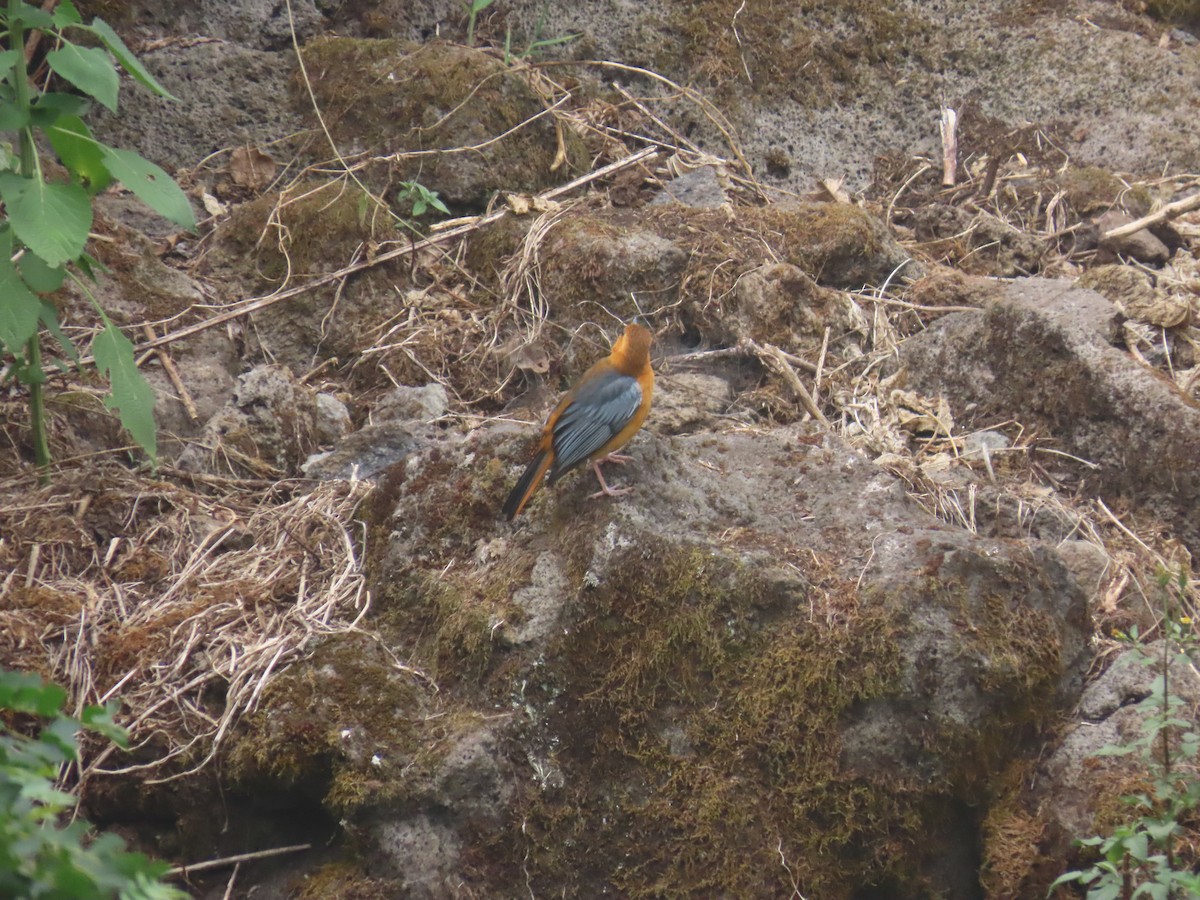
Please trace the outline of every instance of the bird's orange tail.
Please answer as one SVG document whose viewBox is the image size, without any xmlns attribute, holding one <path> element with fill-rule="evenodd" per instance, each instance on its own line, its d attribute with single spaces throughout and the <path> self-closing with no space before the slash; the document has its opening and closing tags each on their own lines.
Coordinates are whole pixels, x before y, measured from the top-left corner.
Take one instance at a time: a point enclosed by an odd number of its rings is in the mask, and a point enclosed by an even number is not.
<svg viewBox="0 0 1200 900">
<path fill-rule="evenodd" d="M 512 521 L 522 510 L 532 495 L 540 485 L 547 470 L 553 460 L 553 453 L 546 449 L 542 449 L 530 463 L 503 505 L 503 513 L 508 521 Z"/>
</svg>

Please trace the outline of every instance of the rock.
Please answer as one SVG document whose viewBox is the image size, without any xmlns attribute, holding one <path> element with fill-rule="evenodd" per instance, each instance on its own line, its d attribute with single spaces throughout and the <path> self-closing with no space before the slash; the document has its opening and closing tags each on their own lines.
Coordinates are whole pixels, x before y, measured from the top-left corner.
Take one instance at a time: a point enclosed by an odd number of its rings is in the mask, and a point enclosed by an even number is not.
<svg viewBox="0 0 1200 900">
<path fill-rule="evenodd" d="M 799 268 L 786 262 L 751 270 L 738 280 L 733 301 L 722 319 L 728 330 L 720 336 L 721 343 L 734 344 L 745 339 L 774 344 L 788 351 L 819 351 L 826 327 L 834 337 L 831 347 L 836 355 L 843 346 L 854 346 L 857 356 L 862 353 L 857 343 L 868 335 L 869 325 L 862 311 L 848 294 L 819 286 Z"/>
<path fill-rule="evenodd" d="M 449 397 L 444 386 L 436 381 L 417 387 L 404 385 L 396 386 L 385 394 L 372 409 L 371 418 L 376 423 L 390 421 L 404 421 L 408 420 L 427 423 L 437 419 L 445 414 L 449 406 Z"/>
<path fill-rule="evenodd" d="M 272 365 L 260 365 L 238 378 L 233 400 L 213 416 L 205 426 L 200 439 L 186 448 L 179 458 L 179 467 L 199 471 L 240 474 L 255 477 L 297 473 L 300 463 L 314 447 L 318 404 L 315 392 L 298 382 L 288 368 Z"/>
<path fill-rule="evenodd" d="M 933 520 L 906 497 L 905 485 L 835 439 L 795 429 L 634 439 L 622 478 L 635 492 L 615 503 L 588 500 L 593 487 L 583 475 L 543 491 L 522 517 L 514 538 L 497 536 L 496 511 L 529 436 L 509 427 L 470 433 L 462 444 L 416 455 L 389 476 L 382 493 L 392 498 L 371 527 L 392 534 L 386 556 L 379 561 L 377 602 L 399 633 L 409 635 L 409 658 L 436 660 L 454 675 L 457 717 L 481 714 L 507 695 L 515 715 L 485 747 L 482 771 L 502 773 L 483 794 L 502 798 L 492 821 L 476 829 L 459 801 L 438 809 L 439 821 L 455 824 L 438 846 L 459 842 L 462 861 L 487 859 L 488 892 L 599 896 L 667 883 L 682 891 L 763 897 L 787 890 L 775 834 L 782 834 L 792 876 L 815 896 L 843 898 L 884 882 L 893 896 L 916 896 L 918 883 L 950 897 L 977 892 L 975 808 L 986 806 L 989 780 L 1013 754 L 1041 747 L 1037 730 L 1077 696 L 1088 659 L 1089 620 L 1083 595 L 1052 551 L 1021 541 L 982 538 Z M 392 824 L 434 815 L 433 795 L 399 808 L 370 800 L 350 817 L 371 845 L 383 847 Z"/>
<path fill-rule="evenodd" d="M 1110 210 L 1099 217 L 1096 223 L 1101 235 L 1098 260 L 1102 262 L 1119 257 L 1131 258 L 1150 265 L 1161 265 L 1167 262 L 1171 255 L 1171 251 L 1161 240 L 1145 228 L 1124 237 L 1112 238 L 1102 237 L 1106 232 L 1135 221 L 1132 217 L 1119 210 Z"/>
<path fill-rule="evenodd" d="M 1137 753 L 1128 756 L 1098 758 L 1094 755 L 1105 746 L 1129 745 L 1141 737 L 1148 712 L 1137 704 L 1152 694 L 1152 681 L 1161 673 L 1161 667 L 1139 664 L 1139 658 L 1161 658 L 1163 644 L 1154 642 L 1142 651 L 1126 650 L 1084 692 L 1077 709 L 1078 721 L 1040 770 L 1030 799 L 1053 797 L 1053 801 L 1039 805 L 1049 824 L 1043 852 L 1066 855 L 1071 837 L 1095 834 L 1101 804 L 1112 804 L 1121 793 L 1136 793 L 1134 778 L 1146 770 L 1145 760 Z M 1195 709 L 1200 702 L 1200 677 L 1186 659 L 1175 656 L 1170 669 L 1171 695 L 1182 701 L 1184 709 Z"/>
<path fill-rule="evenodd" d="M 405 458 L 423 443 L 414 434 L 408 423 L 390 421 L 365 427 L 343 438 L 334 450 L 315 454 L 309 457 L 300 468 L 307 477 L 325 480 L 366 480 L 374 477 L 395 463 Z"/>
<path fill-rule="evenodd" d="M 698 208 L 718 208 L 729 203 L 721 175 L 716 167 L 706 165 L 685 173 L 664 184 L 662 192 L 650 200 L 650 205 L 656 205 L 676 203 L 687 207 Z"/>
<path fill-rule="evenodd" d="M 279 288 L 299 271 L 314 277 L 341 270 L 364 245 L 375 239 L 371 222 L 361 217 L 358 199 L 334 182 L 302 182 L 289 193 L 271 192 L 235 207 L 213 232 L 199 269 L 212 284 L 250 286 L 266 294 Z M 322 360 L 351 358 L 362 352 L 383 325 L 405 308 L 406 297 L 397 287 L 407 283 L 407 265 L 383 264 L 354 276 L 351 287 L 342 290 L 337 283 L 302 292 L 284 302 L 268 305 L 247 317 L 252 326 L 245 329 L 249 356 L 262 356 L 306 373 Z"/>
<path fill-rule="evenodd" d="M 722 415 L 727 412 L 734 398 L 734 393 L 730 382 L 723 377 L 702 373 L 674 373 L 656 376 L 652 416 L 646 425 L 657 433 L 666 435 L 687 433 L 716 428 Z"/>
<path fill-rule="evenodd" d="M 947 256 L 969 274 L 999 277 L 1014 277 L 1039 272 L 1046 245 L 1034 235 L 1014 227 L 993 216 L 981 212 L 973 214 L 957 206 L 931 204 L 918 208 L 913 214 L 913 225 L 917 239 L 927 245 L 924 251 L 935 256 Z"/>
<path fill-rule="evenodd" d="M 1108 344 L 1107 334 L 1113 310 L 1103 297 L 1065 282 L 1028 279 L 998 288 L 986 311 L 953 313 L 902 344 L 901 359 L 913 386 L 928 393 L 941 393 L 954 398 L 956 411 L 975 403 L 975 414 L 992 422 L 996 416 L 1037 427 L 1061 449 L 1093 464 L 1077 471 L 1111 504 L 1118 501 L 1144 509 L 1170 524 L 1193 552 L 1200 548 L 1200 524 L 1193 512 L 1200 502 L 1200 473 L 1195 468 L 1196 448 L 1200 446 L 1200 407 L 1181 394 L 1175 386 Z M 1069 465 L 1064 457 L 1055 466 Z"/>
<path fill-rule="evenodd" d="M 688 257 L 686 250 L 635 213 L 627 210 L 607 210 L 596 213 L 586 212 L 565 215 L 550 231 L 539 252 L 544 295 L 553 308 L 565 310 L 577 306 L 585 300 L 599 303 L 621 318 L 631 318 L 640 311 L 630 298 L 633 294 L 653 296 L 655 305 L 669 303 L 676 294 Z"/>
<path fill-rule="evenodd" d="M 352 426 L 349 410 L 344 402 L 334 395 L 326 392 L 316 394 L 317 410 L 317 416 L 315 426 L 315 437 L 319 443 L 327 445 L 335 442 L 349 432 Z"/>
<path fill-rule="evenodd" d="M 751 229 L 760 233 L 782 259 L 801 268 L 821 285 L 854 291 L 882 285 L 901 268 L 909 279 L 919 277 L 924 271 L 894 238 L 886 225 L 868 211 L 853 204 L 830 202 L 791 201 L 772 206 L 738 210 L 738 219 Z"/>
<path fill-rule="evenodd" d="M 1090 600 L 1098 600 L 1101 588 L 1113 565 L 1113 561 L 1104 547 L 1090 541 L 1074 539 L 1058 542 L 1055 547 L 1056 552 L 1076 581 L 1086 593 Z"/>
<path fill-rule="evenodd" d="M 547 105 L 521 67 L 508 65 L 482 50 L 435 40 L 423 45 L 392 39 L 355 39 L 324 36 L 308 42 L 302 50 L 306 67 L 322 75 L 311 82 L 316 101 L 335 141 L 344 153 L 368 152 L 380 156 L 393 155 L 388 166 L 360 176 L 394 188 L 398 181 L 415 180 L 438 192 L 443 202 L 482 208 L 497 191 L 535 193 L 564 182 L 587 169 L 589 157 L 577 132 L 546 113 Z M 311 118 L 313 101 L 302 91 L 292 92 L 297 110 Z M 486 151 L 459 152 L 486 144 Z"/>
<path fill-rule="evenodd" d="M 1150 275 L 1142 270 L 1126 265 L 1100 265 L 1088 270 L 1077 279 L 1077 284 L 1101 294 L 1111 301 L 1123 316 L 1161 328 L 1171 328 L 1187 323 L 1191 317 L 1191 306 L 1186 299 L 1159 289 L 1155 285 Z"/>
<path fill-rule="evenodd" d="M 981 459 L 995 451 L 1006 449 L 1011 446 L 1011 442 L 1003 433 L 990 430 L 969 433 L 963 439 L 963 446 L 962 457 L 969 459 L 973 458 Z"/>
<path fill-rule="evenodd" d="M 171 172 L 178 168 L 192 166 L 212 154 L 229 147 L 244 144 L 264 146 L 304 130 L 302 119 L 283 101 L 296 65 L 289 38 L 287 51 L 278 52 L 263 51 L 223 41 L 167 42 L 163 47 L 139 56 L 144 65 L 177 100 L 157 97 L 141 91 L 135 102 L 122 102 L 119 115 L 98 110 L 93 124 L 97 138 L 113 146 L 135 151 Z M 220 6 L 219 0 L 208 5 Z"/>
</svg>

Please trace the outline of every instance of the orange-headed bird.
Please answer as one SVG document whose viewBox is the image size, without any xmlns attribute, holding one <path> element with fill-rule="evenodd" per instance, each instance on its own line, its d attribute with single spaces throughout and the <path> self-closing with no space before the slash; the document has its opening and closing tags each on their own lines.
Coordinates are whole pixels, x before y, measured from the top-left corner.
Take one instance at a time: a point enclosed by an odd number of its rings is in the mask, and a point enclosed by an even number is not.
<svg viewBox="0 0 1200 900">
<path fill-rule="evenodd" d="M 650 409 L 654 378 L 649 357 L 652 335 L 646 327 L 636 323 L 627 325 L 608 357 L 594 364 L 562 398 L 545 423 L 538 451 L 504 504 L 503 513 L 510 521 L 521 512 L 548 472 L 550 485 L 586 460 L 591 463 L 602 489 L 591 497 L 615 496 L 629 492 L 630 488 L 609 488 L 600 469 L 600 462 L 625 463 L 631 458 L 617 453 L 641 427 Z"/>
</svg>

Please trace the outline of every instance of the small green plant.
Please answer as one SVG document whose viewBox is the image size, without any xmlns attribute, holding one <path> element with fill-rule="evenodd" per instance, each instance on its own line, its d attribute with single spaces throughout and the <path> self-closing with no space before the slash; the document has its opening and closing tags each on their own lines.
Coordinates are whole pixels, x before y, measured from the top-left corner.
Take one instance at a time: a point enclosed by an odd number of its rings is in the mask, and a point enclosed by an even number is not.
<svg viewBox="0 0 1200 900">
<path fill-rule="evenodd" d="M 1060 875 L 1050 887 L 1051 895 L 1060 884 L 1077 883 L 1086 887 L 1088 900 L 1132 900 L 1143 896 L 1155 900 L 1177 900 L 1200 896 L 1200 875 L 1176 857 L 1176 841 L 1182 830 L 1181 821 L 1200 810 L 1200 776 L 1195 765 L 1200 748 L 1200 736 L 1193 722 L 1179 716 L 1185 701 L 1171 691 L 1170 666 L 1174 655 L 1193 657 L 1199 645 L 1189 616 L 1183 614 L 1170 589 L 1172 578 L 1165 572 L 1158 575 L 1163 601 L 1161 653 L 1149 653 L 1134 627 L 1129 634 L 1133 660 L 1142 665 L 1159 667 L 1148 695 L 1136 705 L 1143 717 L 1140 736 L 1130 743 L 1103 747 L 1096 756 L 1140 755 L 1151 777 L 1150 790 L 1121 798 L 1134 814 L 1131 820 L 1116 827 L 1111 834 L 1078 840 L 1079 846 L 1096 848 L 1099 858 L 1092 866 Z M 1176 581 L 1176 594 L 1182 599 L 1188 584 L 1183 570 Z"/>
<path fill-rule="evenodd" d="M 493 4 L 494 0 L 462 0 L 468 15 L 467 46 L 474 46 L 474 37 L 477 18 L 479 14 Z"/>
<path fill-rule="evenodd" d="M 533 39 L 523 51 L 517 52 L 512 51 L 512 29 L 510 24 L 506 29 L 503 60 L 506 65 L 510 65 L 515 59 L 526 60 L 546 48 L 568 43 L 581 37 L 582 33 L 577 33 L 551 38 L 544 39 L 540 37 L 545 24 L 546 12 L 544 8 L 534 30 Z"/>
<path fill-rule="evenodd" d="M 549 39 L 537 39 L 530 43 L 524 50 L 514 54 L 511 49 L 511 28 L 506 30 L 504 53 L 504 64 L 511 64 L 513 60 L 518 59 L 524 60 L 534 55 L 544 48 L 565 44 L 577 39 L 583 34 L 576 33 Z"/>
<path fill-rule="evenodd" d="M 413 217 L 419 217 L 431 208 L 449 216 L 449 211 L 436 192 L 415 181 L 406 181 L 401 183 L 400 189 L 397 193 L 397 202 L 401 204 L 411 204 L 411 212 Z"/>
<path fill-rule="evenodd" d="M 96 140 L 81 118 L 94 100 L 115 113 L 118 105 L 119 79 L 117 64 L 142 85 L 161 96 L 170 97 L 105 21 L 98 18 L 86 25 L 70 0 L 61 0 L 52 12 L 19 0 L 0 0 L 0 38 L 0 131 L 17 133 L 17 147 L 0 152 L 0 293 L 0 385 L 13 378 L 29 387 L 35 459 L 43 471 L 50 461 L 42 392 L 44 379 L 40 340 L 44 327 L 75 361 L 79 356 L 60 328 L 56 308 L 44 298 L 72 279 L 96 307 L 103 327 L 91 346 L 97 368 L 107 376 L 111 388 L 106 404 L 118 411 L 122 425 L 153 460 L 157 457 L 152 390 L 134 364 L 133 345 L 100 308 L 83 278 L 93 278 L 99 263 L 86 252 L 93 217 L 92 198 L 114 181 L 120 181 L 153 210 L 184 228 L 195 228 L 194 216 L 185 194 L 162 169 L 133 152 L 110 147 Z M 30 82 L 24 47 L 39 32 L 52 43 L 44 61 L 56 76 L 85 95 L 51 91 Z M 40 132 L 67 172 L 66 179 L 50 174 L 39 155 L 36 134 Z M 87 44 L 68 40 L 67 33 L 84 38 Z"/>
<path fill-rule="evenodd" d="M 56 900 L 106 900 L 115 896 L 125 900 L 180 900 L 188 895 L 160 882 L 168 867 L 141 854 L 127 851 L 123 841 L 113 833 L 92 837 L 88 824 L 80 819 L 61 825 L 78 804 L 77 797 L 54 787 L 62 766 L 79 761 L 76 733 L 82 729 L 96 732 L 126 747 L 127 733 L 112 720 L 112 707 L 87 706 L 78 720 L 62 714 L 67 692 L 32 675 L 0 670 L 0 896 L 18 898 L 52 898 Z M 29 737 L 6 724 L 16 715 L 46 720 L 37 737 Z"/>
</svg>

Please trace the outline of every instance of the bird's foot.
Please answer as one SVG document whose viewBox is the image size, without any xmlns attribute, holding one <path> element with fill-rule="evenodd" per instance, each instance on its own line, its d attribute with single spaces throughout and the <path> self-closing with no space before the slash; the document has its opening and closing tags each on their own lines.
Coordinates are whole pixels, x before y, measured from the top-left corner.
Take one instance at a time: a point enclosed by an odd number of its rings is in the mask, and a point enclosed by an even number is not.
<svg viewBox="0 0 1200 900">
<path fill-rule="evenodd" d="M 613 451 L 597 461 L 597 464 L 610 462 L 622 465 L 633 460 L 632 456 Z"/>
<path fill-rule="evenodd" d="M 601 486 L 601 490 L 588 496 L 590 500 L 606 496 L 609 497 L 618 497 L 632 492 L 633 488 L 628 486 L 614 488 L 609 486 L 604 477 L 600 467 L 600 463 L 609 459 L 613 454 L 608 455 L 610 456 L 593 462 L 592 467 Z M 625 462 L 631 457 L 624 457 Z"/>
<path fill-rule="evenodd" d="M 618 497 L 634 492 L 633 486 L 613 487 L 609 487 L 606 483 L 601 490 L 589 495 L 589 499 L 597 499 L 603 497 Z"/>
</svg>

